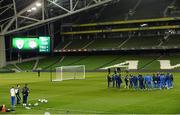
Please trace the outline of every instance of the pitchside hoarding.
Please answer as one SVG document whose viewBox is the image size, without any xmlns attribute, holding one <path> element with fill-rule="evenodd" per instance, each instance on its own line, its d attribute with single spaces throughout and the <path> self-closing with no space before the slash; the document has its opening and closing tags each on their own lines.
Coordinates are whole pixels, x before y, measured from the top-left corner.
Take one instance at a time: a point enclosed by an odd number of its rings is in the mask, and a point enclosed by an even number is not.
<svg viewBox="0 0 180 115">
<path fill-rule="evenodd" d="M 50 52 L 50 37 L 46 36 L 43 36 L 35 38 L 23 37 L 16 37 L 12 39 L 12 45 L 13 49 L 19 50 L 22 51 L 28 51 L 26 50 L 31 51 L 37 51 L 47 53 L 45 52 Z"/>
</svg>

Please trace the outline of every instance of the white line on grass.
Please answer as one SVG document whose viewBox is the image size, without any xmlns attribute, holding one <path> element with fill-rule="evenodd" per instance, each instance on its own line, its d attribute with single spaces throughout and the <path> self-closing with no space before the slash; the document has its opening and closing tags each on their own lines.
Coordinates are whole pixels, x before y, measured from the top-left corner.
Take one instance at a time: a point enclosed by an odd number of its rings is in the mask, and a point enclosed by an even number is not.
<svg viewBox="0 0 180 115">
<path fill-rule="evenodd" d="M 50 108 L 46 108 L 46 110 L 53 110 L 60 111 L 64 111 L 68 113 L 69 112 L 76 112 L 85 113 L 89 113 L 93 114 L 91 113 L 98 114 L 112 114 L 107 112 L 94 111 L 90 111 L 78 110 L 74 110 L 70 109 L 72 110 L 68 109 L 64 109 Z"/>
</svg>

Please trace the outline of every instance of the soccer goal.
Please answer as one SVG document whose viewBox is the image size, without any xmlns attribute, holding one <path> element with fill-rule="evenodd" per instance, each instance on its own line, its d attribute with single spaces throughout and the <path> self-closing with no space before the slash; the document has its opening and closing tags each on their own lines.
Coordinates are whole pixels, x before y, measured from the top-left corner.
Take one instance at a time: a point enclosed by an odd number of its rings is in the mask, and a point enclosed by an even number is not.
<svg viewBox="0 0 180 115">
<path fill-rule="evenodd" d="M 74 66 L 65 66 L 57 67 L 56 70 L 56 75 L 55 79 L 52 79 L 52 81 L 61 81 L 65 80 L 80 79 L 85 79 L 85 65 L 76 65 Z"/>
</svg>

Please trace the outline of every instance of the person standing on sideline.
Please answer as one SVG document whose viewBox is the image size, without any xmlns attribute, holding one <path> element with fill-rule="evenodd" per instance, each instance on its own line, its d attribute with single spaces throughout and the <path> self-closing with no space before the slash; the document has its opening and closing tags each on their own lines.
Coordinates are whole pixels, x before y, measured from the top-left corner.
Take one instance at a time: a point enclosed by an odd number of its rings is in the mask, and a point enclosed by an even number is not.
<svg viewBox="0 0 180 115">
<path fill-rule="evenodd" d="M 111 78 L 109 73 L 107 76 L 108 87 L 109 89 L 111 82 Z"/>
<path fill-rule="evenodd" d="M 40 72 L 42 71 L 38 70 L 37 69 L 38 73 L 38 77 L 40 77 Z"/>
<path fill-rule="evenodd" d="M 115 87 L 115 74 L 113 74 L 112 77 L 112 86 Z"/>
<path fill-rule="evenodd" d="M 12 109 L 10 110 L 14 111 L 15 103 L 15 88 L 12 86 L 10 90 L 11 101 L 11 105 Z"/>
<path fill-rule="evenodd" d="M 170 73 L 170 88 L 173 88 L 173 82 L 174 78 L 172 73 Z"/>
<path fill-rule="evenodd" d="M 18 83 L 17 86 L 15 90 L 17 102 L 17 105 L 20 104 L 21 99 L 20 94 L 20 85 Z"/>
<path fill-rule="evenodd" d="M 27 84 L 25 84 L 25 88 L 24 86 L 22 90 L 23 100 L 23 106 L 26 106 L 27 104 L 28 97 L 29 93 L 29 87 L 28 89 Z"/>
</svg>

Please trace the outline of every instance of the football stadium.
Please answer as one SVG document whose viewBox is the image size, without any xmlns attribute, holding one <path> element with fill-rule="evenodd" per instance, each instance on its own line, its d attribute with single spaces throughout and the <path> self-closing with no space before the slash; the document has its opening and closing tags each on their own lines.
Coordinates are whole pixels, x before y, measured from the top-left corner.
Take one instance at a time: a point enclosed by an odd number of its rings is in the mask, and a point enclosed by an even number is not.
<svg viewBox="0 0 180 115">
<path fill-rule="evenodd" d="M 180 0 L 0 0 L 0 92 L 1 96 L 0 101 L 0 114 L 42 114 L 46 115 L 57 114 L 180 114 L 180 19 Z"/>
</svg>

